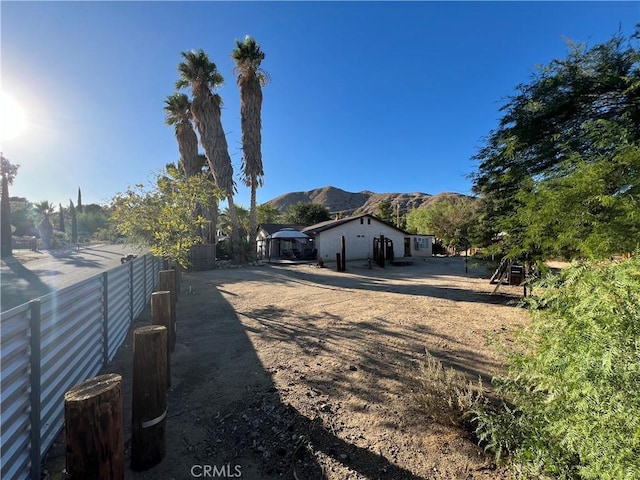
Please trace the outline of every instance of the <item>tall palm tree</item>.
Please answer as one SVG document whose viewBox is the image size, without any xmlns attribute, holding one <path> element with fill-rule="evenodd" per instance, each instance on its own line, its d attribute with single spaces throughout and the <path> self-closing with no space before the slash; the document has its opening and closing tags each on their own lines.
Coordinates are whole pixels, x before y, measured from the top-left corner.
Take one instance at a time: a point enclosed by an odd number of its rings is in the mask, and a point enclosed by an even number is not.
<svg viewBox="0 0 640 480">
<path fill-rule="evenodd" d="M 221 99 L 219 95 L 212 93 L 214 89 L 223 83 L 223 78 L 216 66 L 202 49 L 195 51 L 181 52 L 184 61 L 177 66 L 181 77 L 176 84 L 177 88 L 190 87 L 192 95 L 191 110 L 200 138 L 200 142 L 203 148 L 216 183 L 226 196 L 229 208 L 229 212 L 233 226 L 232 242 L 239 243 L 238 223 L 233 198 L 235 191 L 235 183 L 233 179 L 233 167 L 228 151 L 228 147 L 221 120 Z"/>
<path fill-rule="evenodd" d="M 174 93 L 166 98 L 164 107 L 166 124 L 174 126 L 174 130 L 180 155 L 180 164 L 186 176 L 191 177 L 201 171 L 198 158 L 198 139 L 192 124 L 191 103 L 187 95 L 182 93 Z"/>
<path fill-rule="evenodd" d="M 47 200 L 36 203 L 34 206 L 36 211 L 41 219 L 37 226 L 38 230 L 40 234 L 45 248 L 50 248 L 52 235 L 54 228 L 50 218 L 51 214 L 54 213 L 55 207 Z"/>
<path fill-rule="evenodd" d="M 241 123 L 243 158 L 243 181 L 251 190 L 249 220 L 250 244 L 255 247 L 255 235 L 257 227 L 256 194 L 257 188 L 262 186 L 264 173 L 263 168 L 261 148 L 261 110 L 263 97 L 261 87 L 267 83 L 268 77 L 265 71 L 261 69 L 261 63 L 265 56 L 260 47 L 252 37 L 247 35 L 243 41 L 236 40 L 236 47 L 231 54 L 236 63 L 237 84 L 240 90 L 241 110 Z"/>
</svg>

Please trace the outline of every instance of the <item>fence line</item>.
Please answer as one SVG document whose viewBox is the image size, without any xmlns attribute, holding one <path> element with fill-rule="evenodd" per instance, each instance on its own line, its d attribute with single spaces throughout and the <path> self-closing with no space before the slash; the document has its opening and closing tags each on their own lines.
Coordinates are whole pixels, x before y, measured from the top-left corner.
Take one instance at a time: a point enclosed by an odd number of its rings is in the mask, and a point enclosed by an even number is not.
<svg viewBox="0 0 640 480">
<path fill-rule="evenodd" d="M 158 273 L 161 269 L 161 261 L 149 255 L 144 255 L 113 269 L 0 314 L 1 337 L 0 342 L 0 478 L 8 480 L 39 479 L 42 458 L 63 426 L 64 416 L 64 393 L 80 382 L 95 375 L 111 361 L 124 341 L 133 321 L 143 310 L 158 281 Z"/>
</svg>

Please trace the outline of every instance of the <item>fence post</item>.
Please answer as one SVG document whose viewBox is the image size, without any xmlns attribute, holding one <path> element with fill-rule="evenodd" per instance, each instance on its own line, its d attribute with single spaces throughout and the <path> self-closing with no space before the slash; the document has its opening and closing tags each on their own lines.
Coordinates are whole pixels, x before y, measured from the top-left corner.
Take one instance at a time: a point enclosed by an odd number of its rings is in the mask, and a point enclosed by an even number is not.
<svg viewBox="0 0 640 480">
<path fill-rule="evenodd" d="M 105 374 L 87 380 L 65 393 L 64 400 L 66 450 L 65 457 L 67 474 L 73 479 L 124 480 L 124 432 L 121 376 L 117 374 Z"/>
<path fill-rule="evenodd" d="M 171 318 L 173 329 L 171 336 L 171 352 L 174 352 L 177 334 L 176 315 L 176 302 L 177 294 L 175 282 L 176 279 L 174 270 L 163 270 L 159 272 L 159 291 L 167 291 L 171 292 Z"/>
<path fill-rule="evenodd" d="M 39 299 L 30 301 L 30 365 L 31 369 L 30 378 L 31 387 L 30 398 L 30 464 L 30 478 L 40 479 L 41 475 L 41 458 L 40 445 L 41 423 L 40 415 L 41 411 L 41 353 L 40 349 L 41 345 L 41 304 Z"/>
<path fill-rule="evenodd" d="M 150 325 L 135 329 L 133 333 L 133 367 L 132 390 L 132 417 L 131 466 L 132 470 L 146 470 L 157 464 L 164 458 L 166 451 L 165 429 L 166 425 L 167 391 L 167 370 L 166 366 L 168 362 L 167 339 L 168 332 L 166 327 L 159 325 Z"/>
<path fill-rule="evenodd" d="M 170 353 L 173 347 L 174 325 L 172 321 L 171 310 L 171 293 L 168 291 L 159 291 L 151 294 L 151 302 L 152 324 L 167 327 L 167 333 L 166 337 L 167 343 L 166 347 L 167 355 L 167 385 L 171 387 L 170 362 Z"/>
<path fill-rule="evenodd" d="M 109 314 L 108 301 L 109 297 L 108 292 L 108 272 L 103 272 L 102 276 L 103 296 L 102 300 L 103 312 L 103 366 L 105 367 L 109 364 Z"/>
</svg>

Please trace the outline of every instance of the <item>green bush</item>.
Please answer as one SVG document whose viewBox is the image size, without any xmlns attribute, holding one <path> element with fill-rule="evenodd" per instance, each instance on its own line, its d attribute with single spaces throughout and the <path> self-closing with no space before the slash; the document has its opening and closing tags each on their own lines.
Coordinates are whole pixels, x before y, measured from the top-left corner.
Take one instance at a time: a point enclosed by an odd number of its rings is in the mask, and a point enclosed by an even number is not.
<svg viewBox="0 0 640 480">
<path fill-rule="evenodd" d="M 512 356 L 508 375 L 496 382 L 503 401 L 501 408 L 490 408 L 485 404 L 475 409 L 478 437 L 498 456 L 510 453 L 516 475 L 526 478 L 545 476 L 563 479 L 640 479 L 640 258 L 636 257 L 622 261 L 592 262 L 570 267 L 557 276 L 546 276 L 534 290 L 539 295 L 526 300 L 534 321 L 520 336 L 521 353 Z"/>
</svg>

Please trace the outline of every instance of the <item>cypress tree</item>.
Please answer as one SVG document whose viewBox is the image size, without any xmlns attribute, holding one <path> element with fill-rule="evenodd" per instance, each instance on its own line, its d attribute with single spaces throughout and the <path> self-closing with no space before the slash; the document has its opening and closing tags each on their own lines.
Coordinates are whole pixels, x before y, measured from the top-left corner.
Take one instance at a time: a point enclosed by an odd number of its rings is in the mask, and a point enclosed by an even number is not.
<svg viewBox="0 0 640 480">
<path fill-rule="evenodd" d="M 65 232 L 65 225 L 63 209 L 61 204 L 59 204 L 59 231 L 64 232 Z"/>
<path fill-rule="evenodd" d="M 83 209 L 81 195 L 81 191 L 79 186 L 78 190 L 77 203 L 77 211 L 78 213 L 82 213 Z"/>
<path fill-rule="evenodd" d="M 77 223 L 76 210 L 74 206 L 72 201 L 70 199 L 70 204 L 69 209 L 71 217 L 71 243 L 73 244 L 77 243 L 78 239 Z"/>
</svg>

